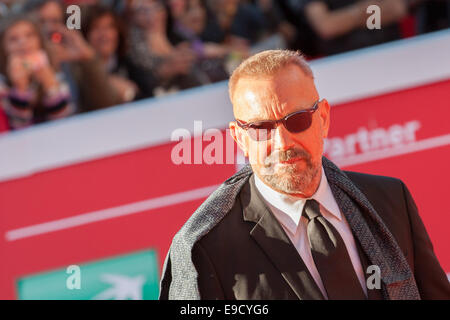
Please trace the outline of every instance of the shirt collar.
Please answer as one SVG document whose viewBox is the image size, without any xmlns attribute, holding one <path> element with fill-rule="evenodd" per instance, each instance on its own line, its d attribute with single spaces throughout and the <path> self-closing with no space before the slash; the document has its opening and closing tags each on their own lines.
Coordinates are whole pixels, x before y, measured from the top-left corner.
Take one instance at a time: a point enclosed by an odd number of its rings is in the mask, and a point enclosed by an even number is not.
<svg viewBox="0 0 450 320">
<path fill-rule="evenodd" d="M 342 221 L 342 216 L 327 180 L 323 167 L 322 166 L 321 179 L 318 189 L 310 198 L 301 198 L 283 194 L 276 191 L 267 185 L 258 178 L 255 173 L 255 185 L 271 209 L 276 208 L 284 214 L 286 219 L 281 219 L 281 223 L 294 235 L 299 223 L 306 200 L 311 199 L 315 200 L 330 213 L 339 220 Z"/>
</svg>

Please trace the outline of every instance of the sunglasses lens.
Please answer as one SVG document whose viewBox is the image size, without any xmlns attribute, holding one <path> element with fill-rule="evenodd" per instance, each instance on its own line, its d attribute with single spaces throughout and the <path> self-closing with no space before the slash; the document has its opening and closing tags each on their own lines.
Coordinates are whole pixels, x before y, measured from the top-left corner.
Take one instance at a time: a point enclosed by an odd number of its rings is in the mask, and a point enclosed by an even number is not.
<svg viewBox="0 0 450 320">
<path fill-rule="evenodd" d="M 253 140 L 260 141 L 264 141 L 270 139 L 271 135 L 271 132 L 274 126 L 274 124 L 270 122 L 263 122 L 259 123 L 256 123 L 251 125 L 248 130 L 248 133 Z"/>
<path fill-rule="evenodd" d="M 311 126 L 312 120 L 312 114 L 309 112 L 304 112 L 300 113 L 294 114 L 293 115 L 286 119 L 285 124 L 287 130 L 293 133 L 298 133 L 303 131 L 307 129 Z"/>
</svg>

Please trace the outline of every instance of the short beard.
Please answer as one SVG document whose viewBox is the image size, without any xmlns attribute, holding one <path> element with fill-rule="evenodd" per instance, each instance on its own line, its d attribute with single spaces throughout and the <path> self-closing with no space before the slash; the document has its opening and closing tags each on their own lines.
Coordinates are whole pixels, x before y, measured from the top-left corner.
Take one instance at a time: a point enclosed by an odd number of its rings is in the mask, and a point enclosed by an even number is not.
<svg viewBox="0 0 450 320">
<path fill-rule="evenodd" d="M 318 174 L 321 169 L 319 165 L 314 164 L 309 153 L 301 149 L 294 148 L 286 151 L 280 151 L 266 158 L 264 168 L 259 172 L 263 181 L 273 189 L 288 194 L 304 194 L 305 191 L 309 191 L 308 189 L 314 179 Z M 277 163 L 276 158 L 280 161 L 286 161 L 297 158 L 300 158 L 304 160 L 306 164 L 306 168 L 300 171 L 294 164 L 290 166 L 289 165 L 279 168 L 275 172 L 274 167 L 275 163 Z"/>
</svg>

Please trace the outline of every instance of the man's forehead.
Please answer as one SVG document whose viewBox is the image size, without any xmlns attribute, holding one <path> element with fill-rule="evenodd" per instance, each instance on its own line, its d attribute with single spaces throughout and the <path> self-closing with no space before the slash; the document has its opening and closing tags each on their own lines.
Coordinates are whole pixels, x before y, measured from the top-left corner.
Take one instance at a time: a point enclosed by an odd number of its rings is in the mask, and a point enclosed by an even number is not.
<svg viewBox="0 0 450 320">
<path fill-rule="evenodd" d="M 283 115 L 305 108 L 309 107 L 309 104 L 317 95 L 312 79 L 309 79 L 313 83 L 306 84 L 304 79 L 289 79 L 293 81 L 281 81 L 286 79 L 271 77 L 256 78 L 248 78 L 240 79 L 235 91 L 233 105 L 233 109 L 235 117 L 244 121 L 252 121 L 273 118 L 277 118 Z"/>
<path fill-rule="evenodd" d="M 261 118 L 266 118 L 267 114 L 269 110 L 278 109 L 284 109 L 286 106 L 286 102 L 281 101 L 278 95 L 271 93 L 267 90 L 252 90 L 252 88 L 248 88 L 239 93 L 235 100 L 234 106 L 235 116 L 239 115 L 240 119 L 246 119 L 249 121 L 257 120 Z"/>
</svg>

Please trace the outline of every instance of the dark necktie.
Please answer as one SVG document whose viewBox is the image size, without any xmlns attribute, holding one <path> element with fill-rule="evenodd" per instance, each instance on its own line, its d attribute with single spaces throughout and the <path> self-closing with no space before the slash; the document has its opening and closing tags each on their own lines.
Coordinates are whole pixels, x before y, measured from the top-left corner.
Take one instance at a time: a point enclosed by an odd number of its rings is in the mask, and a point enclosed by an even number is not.
<svg viewBox="0 0 450 320">
<path fill-rule="evenodd" d="M 366 299 L 366 297 L 355 272 L 344 242 L 337 230 L 321 214 L 319 208 L 319 203 L 315 200 L 311 199 L 306 201 L 302 214 L 308 219 L 307 229 L 307 233 L 311 249 L 312 256 L 328 296 L 329 300 L 341 300 L 345 299 L 352 300 L 359 300 Z"/>
</svg>

